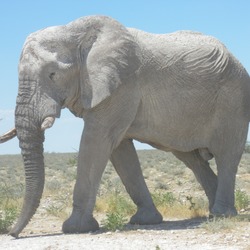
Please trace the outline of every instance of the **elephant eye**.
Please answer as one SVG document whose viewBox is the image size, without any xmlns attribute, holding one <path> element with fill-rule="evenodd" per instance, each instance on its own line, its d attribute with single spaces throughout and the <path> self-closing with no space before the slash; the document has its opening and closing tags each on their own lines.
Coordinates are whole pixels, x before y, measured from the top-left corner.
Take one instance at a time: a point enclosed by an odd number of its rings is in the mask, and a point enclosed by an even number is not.
<svg viewBox="0 0 250 250">
<path fill-rule="evenodd" d="M 56 74 L 55 72 L 54 72 L 52 73 L 50 73 L 49 77 L 53 82 Z"/>
</svg>

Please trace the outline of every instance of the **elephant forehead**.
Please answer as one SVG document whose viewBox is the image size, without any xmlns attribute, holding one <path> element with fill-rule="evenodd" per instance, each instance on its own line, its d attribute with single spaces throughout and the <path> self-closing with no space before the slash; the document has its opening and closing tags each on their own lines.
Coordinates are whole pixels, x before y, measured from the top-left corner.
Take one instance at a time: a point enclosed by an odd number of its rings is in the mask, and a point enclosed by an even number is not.
<svg viewBox="0 0 250 250">
<path fill-rule="evenodd" d="M 27 63 L 31 64 L 41 63 L 38 65 L 46 64 L 52 62 L 73 63 L 75 55 L 74 50 L 76 49 L 66 36 L 65 32 L 61 32 L 62 30 L 57 27 L 51 27 L 46 29 L 45 29 L 32 34 L 27 38 L 24 46 L 22 52 L 20 59 L 20 63 L 23 64 Z"/>
<path fill-rule="evenodd" d="M 20 58 L 19 67 L 19 77 L 22 73 L 26 74 L 28 72 L 35 74 L 41 71 L 42 67 L 50 62 L 55 61 L 56 57 L 57 56 L 50 53 L 49 53 L 45 50 L 38 48 L 35 46 L 30 46 L 29 48 L 25 49 Z"/>
</svg>

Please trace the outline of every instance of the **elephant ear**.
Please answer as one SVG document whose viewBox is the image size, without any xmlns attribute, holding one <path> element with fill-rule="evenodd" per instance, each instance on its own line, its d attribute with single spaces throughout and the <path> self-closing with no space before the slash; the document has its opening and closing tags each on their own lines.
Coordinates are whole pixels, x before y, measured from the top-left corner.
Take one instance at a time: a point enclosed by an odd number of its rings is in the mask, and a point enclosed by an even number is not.
<svg viewBox="0 0 250 250">
<path fill-rule="evenodd" d="M 96 28 L 96 24 L 91 33 L 91 39 L 89 33 L 87 41 L 93 40 L 89 49 L 86 49 L 85 43 L 86 39 L 83 39 L 80 51 L 81 63 L 80 75 L 82 104 L 84 109 L 91 109 L 110 96 L 120 85 L 125 84 L 129 81 L 135 80 L 133 77 L 139 66 L 139 61 L 136 54 L 136 44 L 127 29 L 117 22 L 112 19 L 104 18 L 101 23 L 101 27 Z"/>
</svg>

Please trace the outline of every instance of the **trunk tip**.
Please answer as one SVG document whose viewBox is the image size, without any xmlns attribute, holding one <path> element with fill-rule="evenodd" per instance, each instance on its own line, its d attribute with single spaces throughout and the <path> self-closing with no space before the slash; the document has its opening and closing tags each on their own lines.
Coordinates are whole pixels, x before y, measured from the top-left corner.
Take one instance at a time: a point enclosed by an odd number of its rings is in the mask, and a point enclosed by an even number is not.
<svg viewBox="0 0 250 250">
<path fill-rule="evenodd" d="M 9 232 L 9 236 L 10 235 L 15 238 L 18 239 L 19 237 L 19 233 L 15 232 L 13 229 Z"/>
</svg>

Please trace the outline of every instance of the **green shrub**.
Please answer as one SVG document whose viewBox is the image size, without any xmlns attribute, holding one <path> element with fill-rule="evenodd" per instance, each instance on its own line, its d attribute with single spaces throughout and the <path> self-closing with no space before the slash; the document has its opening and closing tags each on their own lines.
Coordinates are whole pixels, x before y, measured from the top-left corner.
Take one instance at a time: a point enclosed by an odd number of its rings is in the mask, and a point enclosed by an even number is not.
<svg viewBox="0 0 250 250">
<path fill-rule="evenodd" d="M 157 206 L 155 207 L 164 206 L 173 206 L 176 200 L 176 199 L 173 194 L 172 192 L 156 192 L 151 194 L 155 205 Z"/>
<path fill-rule="evenodd" d="M 235 191 L 235 205 L 237 209 L 238 210 L 245 209 L 249 206 L 250 202 L 250 198 L 249 197 L 245 191 L 242 191 L 238 189 L 238 190 Z"/>
<path fill-rule="evenodd" d="M 103 222 L 104 229 L 111 231 L 122 230 L 124 227 L 126 223 L 126 218 L 125 218 L 123 213 L 117 212 L 108 212 L 106 216 L 106 218 Z"/>
<path fill-rule="evenodd" d="M 17 216 L 17 207 L 13 206 L 8 206 L 3 209 L 0 208 L 0 233 L 3 234 L 7 233 L 9 230 L 9 228 L 13 223 L 16 220 Z"/>
<path fill-rule="evenodd" d="M 77 154 L 75 155 L 71 158 L 68 160 L 67 164 L 71 166 L 77 166 L 77 163 L 78 159 Z"/>
<path fill-rule="evenodd" d="M 0 233 L 3 234 L 8 232 L 10 227 L 16 219 L 17 218 L 18 208 L 19 204 L 18 199 L 22 196 L 23 192 L 23 185 L 10 185 L 4 182 L 0 185 Z"/>
<path fill-rule="evenodd" d="M 115 193 L 109 197 L 108 204 L 108 211 L 112 213 L 121 213 L 125 215 L 130 215 L 134 213 L 135 211 L 135 206 L 129 198 L 124 195 L 126 194 L 119 194 Z"/>
<path fill-rule="evenodd" d="M 136 209 L 135 205 L 132 202 L 126 194 L 118 192 L 113 192 L 107 197 L 102 197 L 102 202 L 99 198 L 98 206 L 98 210 L 102 211 L 105 210 L 103 205 L 105 204 L 107 205 L 106 212 L 107 210 L 106 217 L 102 222 L 104 229 L 111 231 L 122 230 L 127 220 L 127 216 L 130 216 L 135 213 Z"/>
</svg>

